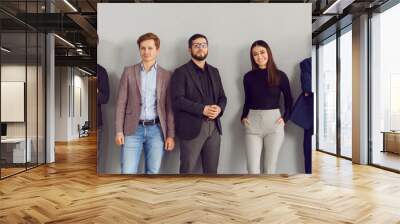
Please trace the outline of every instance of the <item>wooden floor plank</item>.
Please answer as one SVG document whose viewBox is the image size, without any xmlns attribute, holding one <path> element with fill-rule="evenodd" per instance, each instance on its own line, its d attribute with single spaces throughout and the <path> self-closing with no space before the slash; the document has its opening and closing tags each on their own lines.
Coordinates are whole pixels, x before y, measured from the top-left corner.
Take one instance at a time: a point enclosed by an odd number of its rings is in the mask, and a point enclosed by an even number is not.
<svg viewBox="0 0 400 224">
<path fill-rule="evenodd" d="M 110 176 L 97 176 L 96 171 L 96 138 L 92 136 L 71 142 L 56 144 L 56 163 L 42 166 L 0 181 L 0 223 L 174 223 L 375 223 L 400 223 L 400 175 L 372 167 L 353 164 L 349 161 L 318 152 L 314 152 L 313 175 L 237 176 L 208 177 L 200 176 L 183 177 L 173 176 L 161 176 L 155 177 L 114 175 Z"/>
</svg>

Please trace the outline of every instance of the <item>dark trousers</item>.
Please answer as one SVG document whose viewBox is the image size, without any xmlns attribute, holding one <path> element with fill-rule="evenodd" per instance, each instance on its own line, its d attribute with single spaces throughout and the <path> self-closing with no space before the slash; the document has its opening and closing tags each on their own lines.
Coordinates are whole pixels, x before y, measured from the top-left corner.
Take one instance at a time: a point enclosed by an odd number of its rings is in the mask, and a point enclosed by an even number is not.
<svg viewBox="0 0 400 224">
<path fill-rule="evenodd" d="M 203 173 L 210 174 L 216 174 L 217 172 L 220 150 L 220 145 L 221 137 L 216 127 L 215 121 L 208 121 L 204 120 L 200 131 L 199 135 L 193 139 L 189 140 L 180 140 L 180 174 L 187 174 L 194 173 L 196 164 L 200 156 L 202 161 Z"/>
<path fill-rule="evenodd" d="M 97 129 L 97 173 L 100 174 L 105 172 L 105 163 L 106 157 L 105 152 L 103 136 L 103 128 L 102 126 L 98 126 Z"/>
<path fill-rule="evenodd" d="M 311 174 L 312 172 L 312 137 L 313 131 L 304 129 L 304 133 L 303 146 L 304 157 L 305 173 L 307 174 Z"/>
</svg>

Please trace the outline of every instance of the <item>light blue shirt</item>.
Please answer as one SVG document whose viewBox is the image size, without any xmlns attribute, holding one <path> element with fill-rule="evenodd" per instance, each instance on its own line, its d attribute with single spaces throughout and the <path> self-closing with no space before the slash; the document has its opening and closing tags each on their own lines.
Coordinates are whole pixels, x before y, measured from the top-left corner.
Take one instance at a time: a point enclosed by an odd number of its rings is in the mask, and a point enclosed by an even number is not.
<svg viewBox="0 0 400 224">
<path fill-rule="evenodd" d="M 140 120 L 152 120 L 157 118 L 157 112 L 156 91 L 157 69 L 157 63 L 156 63 L 152 66 L 148 72 L 146 72 L 142 63 L 141 64 L 140 74 L 141 84 L 141 99 L 142 103 L 141 107 Z"/>
</svg>

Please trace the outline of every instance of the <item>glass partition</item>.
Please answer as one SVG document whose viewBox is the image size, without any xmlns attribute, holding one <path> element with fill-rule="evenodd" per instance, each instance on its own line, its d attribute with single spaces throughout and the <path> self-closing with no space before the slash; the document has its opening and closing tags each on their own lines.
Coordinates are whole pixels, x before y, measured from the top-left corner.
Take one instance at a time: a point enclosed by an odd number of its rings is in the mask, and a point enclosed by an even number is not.
<svg viewBox="0 0 400 224">
<path fill-rule="evenodd" d="M 327 152 L 336 154 L 336 134 L 337 130 L 336 119 L 336 98 L 337 94 L 336 85 L 336 38 L 332 37 L 327 42 L 320 45 L 318 49 L 318 121 L 318 149 Z"/>
</svg>

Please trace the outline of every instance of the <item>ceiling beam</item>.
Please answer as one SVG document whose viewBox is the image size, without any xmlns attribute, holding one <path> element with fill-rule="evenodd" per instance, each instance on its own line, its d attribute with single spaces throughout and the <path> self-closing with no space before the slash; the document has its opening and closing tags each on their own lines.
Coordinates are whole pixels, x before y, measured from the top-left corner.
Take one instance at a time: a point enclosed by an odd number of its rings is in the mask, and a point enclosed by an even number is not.
<svg viewBox="0 0 400 224">
<path fill-rule="evenodd" d="M 81 15 L 79 14 L 78 14 L 75 13 L 66 15 L 78 25 L 82 28 L 82 29 L 88 36 L 88 38 L 86 38 L 86 42 L 91 46 L 96 46 L 97 44 L 97 31 L 88 21 L 88 20 Z"/>
</svg>

